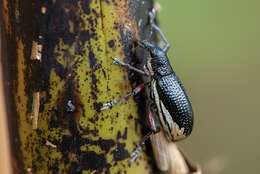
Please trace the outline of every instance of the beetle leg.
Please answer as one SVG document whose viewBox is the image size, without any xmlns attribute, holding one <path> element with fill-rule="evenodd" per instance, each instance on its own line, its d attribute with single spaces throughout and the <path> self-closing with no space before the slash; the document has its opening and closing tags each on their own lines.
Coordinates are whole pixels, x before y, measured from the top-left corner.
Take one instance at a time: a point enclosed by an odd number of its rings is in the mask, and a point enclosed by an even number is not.
<svg viewBox="0 0 260 174">
<path fill-rule="evenodd" d="M 155 121 L 153 113 L 151 109 L 152 109 L 152 103 L 148 103 L 147 106 L 148 110 L 147 111 L 147 120 L 148 126 L 150 130 L 142 139 L 140 143 L 139 143 L 131 154 L 131 158 L 129 162 L 130 164 L 136 160 L 140 155 L 142 150 L 142 146 L 144 145 L 146 140 L 147 140 L 153 135 L 159 132 L 160 131 L 160 127 L 156 124 L 156 119 Z"/>
<path fill-rule="evenodd" d="M 151 28 L 158 32 L 161 38 L 162 38 L 165 45 L 163 49 L 166 53 L 170 47 L 170 45 L 165 36 L 161 30 L 155 23 L 155 14 L 156 10 L 154 9 L 150 12 L 149 13 L 149 17 L 150 25 L 153 27 Z"/>
<path fill-rule="evenodd" d="M 142 150 L 142 146 L 144 145 L 146 140 L 148 140 L 153 133 L 152 131 L 148 133 L 143 137 L 143 138 L 140 144 L 139 143 L 131 154 L 130 157 L 131 155 L 131 159 L 129 160 L 129 164 L 133 163 L 140 155 Z"/>
<path fill-rule="evenodd" d="M 114 58 L 113 61 L 114 59 L 113 63 L 117 65 L 119 65 L 123 67 L 127 68 L 143 75 L 150 76 L 150 75 L 146 73 L 146 72 L 135 67 L 129 64 L 125 63 L 119 60 L 121 59 L 118 58 Z"/>
<path fill-rule="evenodd" d="M 118 99 L 114 99 L 108 102 L 103 104 L 101 108 L 99 110 L 101 111 L 110 109 L 117 104 L 122 103 L 128 100 L 130 96 L 133 96 L 137 94 L 143 89 L 145 84 L 143 83 L 139 85 L 133 90 L 133 91 L 122 97 Z"/>
</svg>

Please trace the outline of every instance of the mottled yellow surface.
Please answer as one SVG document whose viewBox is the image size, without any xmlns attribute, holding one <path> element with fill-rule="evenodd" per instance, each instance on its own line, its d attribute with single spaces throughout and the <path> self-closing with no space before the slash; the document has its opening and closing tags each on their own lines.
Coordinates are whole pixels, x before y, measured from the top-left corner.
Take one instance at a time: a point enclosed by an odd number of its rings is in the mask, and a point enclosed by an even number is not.
<svg viewBox="0 0 260 174">
<path fill-rule="evenodd" d="M 109 111 L 98 112 L 96 107 L 97 105 L 122 96 L 132 90 L 128 77 L 127 72 L 123 69 L 113 64 L 112 58 L 120 57 L 123 61 L 125 57 L 121 40 L 120 30 L 128 27 L 135 36 L 137 30 L 135 20 L 129 15 L 127 1 L 118 1 L 116 4 L 111 1 L 96 1 L 86 2 L 88 3 L 79 2 L 75 5 L 76 10 L 70 7 L 60 6 L 64 15 L 69 15 L 75 13 L 80 24 L 72 20 L 65 21 L 68 25 L 67 32 L 76 36 L 68 43 L 65 39 L 66 35 L 58 37 L 54 46 L 54 50 L 51 56 L 63 70 L 60 75 L 58 74 L 56 65 L 50 64 L 49 70 L 48 89 L 40 91 L 41 107 L 38 122 L 38 129 L 32 130 L 32 115 L 31 100 L 30 98 L 35 90 L 28 94 L 26 87 L 29 72 L 25 60 L 29 58 L 25 56 L 25 44 L 22 39 L 17 38 L 17 86 L 15 98 L 19 122 L 19 131 L 21 144 L 22 158 L 25 170 L 34 173 L 67 173 L 74 170 L 72 164 L 73 162 L 84 173 L 103 173 L 108 170 L 111 173 L 123 172 L 130 173 L 149 173 L 150 168 L 147 162 L 147 157 L 143 154 L 132 166 L 128 166 L 129 155 L 142 138 L 140 131 L 140 125 L 134 120 L 138 119 L 137 106 L 132 97 L 127 103 L 116 106 Z M 85 159 L 90 153 L 90 152 L 105 158 L 106 162 L 105 166 L 95 169 L 88 167 L 87 160 L 93 159 Z M 72 100 L 75 110 L 71 113 L 64 112 L 68 98 Z M 94 144 L 102 140 L 112 142 L 112 145 L 106 149 L 100 145 Z M 62 120 L 57 127 L 49 126 L 54 119 Z M 69 144 L 64 145 L 64 137 L 72 138 Z M 90 35 L 82 40 L 80 33 L 86 32 Z M 121 159 L 116 159 L 115 155 L 119 155 Z M 71 127 L 72 121 L 75 127 Z M 123 157 L 120 150 L 123 150 Z M 41 59 L 44 61 L 44 55 Z M 46 52 L 42 52 L 43 56 Z"/>
</svg>

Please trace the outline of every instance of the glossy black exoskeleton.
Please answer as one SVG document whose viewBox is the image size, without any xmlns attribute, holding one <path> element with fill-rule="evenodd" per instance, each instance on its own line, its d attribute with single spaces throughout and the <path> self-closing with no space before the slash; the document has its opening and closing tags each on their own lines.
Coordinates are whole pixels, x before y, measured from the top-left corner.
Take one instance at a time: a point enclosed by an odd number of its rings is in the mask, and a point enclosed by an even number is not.
<svg viewBox="0 0 260 174">
<path fill-rule="evenodd" d="M 146 41 L 142 41 L 138 44 L 149 51 L 151 58 L 148 67 L 150 66 L 152 71 L 152 82 L 151 88 L 153 95 L 153 99 L 156 104 L 158 111 L 159 119 L 163 128 L 167 135 L 170 140 L 175 141 L 183 139 L 191 134 L 193 126 L 193 113 L 191 104 L 184 88 L 178 77 L 176 75 L 171 66 L 166 53 L 167 51 Z"/>
</svg>

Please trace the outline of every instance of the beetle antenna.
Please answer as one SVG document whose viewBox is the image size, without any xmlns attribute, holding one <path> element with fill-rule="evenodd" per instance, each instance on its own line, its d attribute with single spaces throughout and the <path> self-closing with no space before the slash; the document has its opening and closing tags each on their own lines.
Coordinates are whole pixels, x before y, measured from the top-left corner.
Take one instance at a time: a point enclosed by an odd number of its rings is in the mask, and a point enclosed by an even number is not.
<svg viewBox="0 0 260 174">
<path fill-rule="evenodd" d="M 170 45 L 165 36 L 161 30 L 155 23 L 156 10 L 153 7 L 152 11 L 149 12 L 149 19 L 151 27 L 152 25 L 152 30 L 154 30 L 159 33 L 159 34 L 163 41 L 165 45 L 164 46 L 162 49 L 164 52 L 168 52 L 168 51 L 170 47 Z M 152 36 L 152 31 L 151 34 Z"/>
</svg>

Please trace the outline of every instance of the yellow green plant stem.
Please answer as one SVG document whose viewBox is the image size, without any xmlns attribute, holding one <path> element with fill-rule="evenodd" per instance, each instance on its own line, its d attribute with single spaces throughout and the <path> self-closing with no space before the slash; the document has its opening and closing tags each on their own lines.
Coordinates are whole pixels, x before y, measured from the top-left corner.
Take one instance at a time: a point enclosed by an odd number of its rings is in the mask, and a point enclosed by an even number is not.
<svg viewBox="0 0 260 174">
<path fill-rule="evenodd" d="M 139 39 L 139 28 L 134 14 L 135 10 L 133 4 L 138 5 L 144 10 L 150 6 L 141 6 L 140 1 L 120 0 L 110 0 L 56 1 L 46 2 L 11 1 L 3 0 L 1 7 L 4 11 L 3 21 L 5 29 L 7 48 L 7 55 L 4 60 L 6 79 L 9 84 L 8 91 L 9 103 L 9 119 L 11 130 L 11 141 L 13 145 L 14 169 L 16 173 L 86 173 L 149 173 L 151 169 L 144 154 L 130 166 L 128 162 L 130 153 L 141 140 L 142 136 L 140 129 L 139 118 L 137 111 L 137 106 L 132 97 L 126 102 L 109 110 L 100 112 L 99 108 L 104 102 L 121 97 L 132 90 L 128 76 L 127 71 L 113 64 L 112 58 L 119 57 L 123 60 L 132 52 L 131 47 L 133 40 Z M 33 42 L 40 44 L 35 48 L 43 48 L 36 51 L 37 59 L 32 55 L 34 51 Z"/>
</svg>

